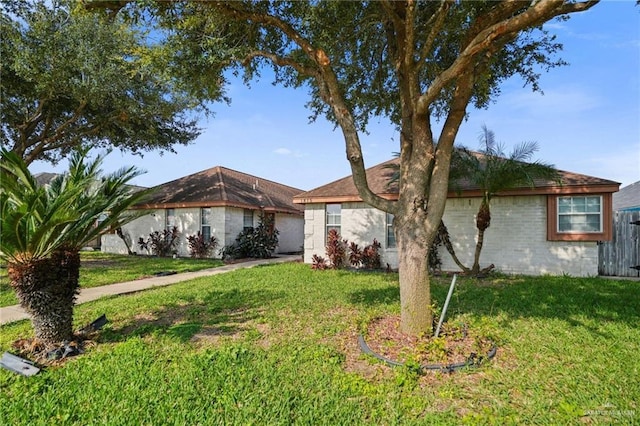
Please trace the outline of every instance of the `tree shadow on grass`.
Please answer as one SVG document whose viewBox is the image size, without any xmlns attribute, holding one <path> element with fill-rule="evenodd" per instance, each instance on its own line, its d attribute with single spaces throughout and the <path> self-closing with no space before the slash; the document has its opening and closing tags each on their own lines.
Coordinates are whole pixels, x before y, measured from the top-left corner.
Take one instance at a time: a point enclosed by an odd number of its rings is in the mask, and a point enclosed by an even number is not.
<svg viewBox="0 0 640 426">
<path fill-rule="evenodd" d="M 545 276 L 543 277 L 493 277 L 480 280 L 471 278 L 462 278 L 458 280 L 449 308 L 450 315 L 455 312 L 484 316 L 499 316 L 506 321 L 521 318 L 559 319 L 576 326 L 581 325 L 597 333 L 593 327 L 585 323 L 585 318 L 599 322 L 613 322 L 622 323 L 635 327 L 640 327 L 640 282 L 595 278 L 579 278 L 559 276 Z M 358 305 L 373 306 L 399 302 L 399 291 L 397 285 L 375 289 L 359 289 L 350 294 L 351 302 Z M 431 287 L 433 302 L 442 308 L 451 282 L 446 280 L 434 280 Z"/>
<path fill-rule="evenodd" d="M 283 297 L 281 293 L 262 290 L 246 290 L 232 289 L 227 291 L 211 291 L 196 301 L 195 298 L 186 299 L 182 298 L 177 302 L 169 302 L 152 310 L 139 312 L 127 321 L 115 328 L 107 328 L 101 332 L 100 337 L 101 342 L 119 342 L 133 336 L 141 337 L 157 334 L 166 336 L 184 342 L 190 341 L 199 334 L 210 336 L 230 336 L 238 334 L 251 328 L 249 324 L 257 320 L 262 314 L 267 304 L 271 301 Z"/>
<path fill-rule="evenodd" d="M 622 323 L 632 326 L 640 326 L 640 283 L 598 278 L 559 277 L 533 277 L 509 279 L 501 281 L 483 282 L 467 281 L 457 290 L 461 311 L 482 315 L 502 314 L 511 319 L 523 317 L 564 320 L 570 324 L 586 326 L 583 319 L 587 318 L 600 322 L 613 322 Z"/>
</svg>

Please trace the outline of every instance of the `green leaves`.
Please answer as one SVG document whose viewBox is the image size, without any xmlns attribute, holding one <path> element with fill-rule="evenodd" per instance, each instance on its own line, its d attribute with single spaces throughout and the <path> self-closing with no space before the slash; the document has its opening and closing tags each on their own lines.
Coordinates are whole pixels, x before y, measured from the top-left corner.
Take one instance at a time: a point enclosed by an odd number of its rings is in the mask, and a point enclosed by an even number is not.
<svg viewBox="0 0 640 426">
<path fill-rule="evenodd" d="M 483 126 L 479 139 L 482 146 L 480 151 L 476 153 L 464 148 L 458 150 L 460 166 L 463 171 L 462 175 L 472 183 L 478 186 L 484 194 L 487 204 L 493 196 L 502 191 L 527 185 L 533 187 L 537 179 L 551 180 L 558 184 L 560 178 L 558 172 L 552 165 L 539 161 L 530 162 L 531 158 L 538 149 L 537 142 L 525 142 L 517 145 L 508 156 L 504 151 L 504 146 L 496 142 L 494 132 Z"/>
<path fill-rule="evenodd" d="M 0 168 L 0 211 L 2 215 L 0 222 L 0 228 L 2 235 L 0 242 L 0 258 L 14 262 L 24 262 L 34 259 L 45 257 L 61 244 L 64 234 L 64 230 L 77 218 L 77 214 L 72 208 L 72 198 L 79 193 L 69 191 L 54 198 L 46 188 L 38 186 L 25 164 L 16 154 L 3 150 Z"/>
<path fill-rule="evenodd" d="M 14 0 L 2 6 L 0 51 L 2 55 L 0 88 L 3 101 L 0 141 L 2 146 L 17 153 L 29 163 L 35 160 L 43 160 L 55 163 L 79 147 L 116 147 L 126 151 L 139 152 L 155 149 L 171 150 L 174 144 L 188 144 L 200 134 L 193 113 L 197 109 L 206 110 L 205 102 L 219 99 L 218 80 L 210 78 L 207 92 L 199 92 L 200 97 L 195 97 L 181 76 L 168 72 L 176 68 L 161 41 L 137 27 L 74 7 L 75 2 L 37 0 L 23 4 L 12 13 L 4 13 L 18 2 Z"/>
<path fill-rule="evenodd" d="M 111 226 L 125 223 L 140 215 L 125 211 L 146 196 L 147 191 L 134 191 L 127 183 L 142 172 L 132 167 L 101 177 L 99 167 L 103 159 L 100 155 L 94 161 L 87 161 L 87 151 L 75 152 L 71 158 L 69 174 L 56 176 L 48 185 L 39 186 L 27 168 L 26 163 L 15 153 L 2 149 L 2 162 L 0 166 L 0 228 L 2 235 L 0 242 L 0 258 L 13 262 L 22 263 L 48 256 L 59 248 L 78 250 Z"/>
</svg>

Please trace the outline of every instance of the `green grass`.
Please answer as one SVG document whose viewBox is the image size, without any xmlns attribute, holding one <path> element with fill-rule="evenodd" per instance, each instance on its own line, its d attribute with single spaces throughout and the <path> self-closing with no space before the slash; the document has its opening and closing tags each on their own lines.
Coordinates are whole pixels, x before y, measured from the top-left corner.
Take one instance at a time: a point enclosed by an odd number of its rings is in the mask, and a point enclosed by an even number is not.
<svg viewBox="0 0 640 426">
<path fill-rule="evenodd" d="M 107 424 L 111 425 L 154 424 L 182 425 L 203 424 L 335 425 L 514 424 L 554 425 L 563 424 L 640 424 L 640 356 L 640 283 L 592 278 L 551 277 L 501 278 L 481 281 L 461 279 L 449 307 L 450 319 L 461 320 L 495 339 L 500 347 L 496 358 L 478 370 L 449 374 L 429 373 L 421 377 L 409 368 L 392 369 L 361 355 L 355 341 L 359 328 L 370 318 L 399 311 L 397 275 L 310 270 L 307 264 L 289 264 L 258 267 L 205 278 L 125 296 L 113 297 L 81 305 L 76 310 L 77 326 L 84 325 L 105 312 L 110 321 L 88 352 L 57 367 L 50 367 L 30 379 L 0 370 L 0 424 Z M 8 350 L 13 340 L 31 335 L 28 321 L 0 328 L 0 351 Z M 448 280 L 433 284 L 434 301 L 441 307 L 448 288 Z"/>
<path fill-rule="evenodd" d="M 222 261 L 213 259 L 169 258 L 164 258 L 145 256 L 132 256 L 109 254 L 98 252 L 81 252 L 80 287 L 87 288 L 129 281 L 150 276 L 155 273 L 163 271 L 189 272 L 223 265 Z M 0 307 L 14 305 L 18 303 L 14 292 L 10 286 L 6 270 L 3 266 L 0 270 Z"/>
</svg>

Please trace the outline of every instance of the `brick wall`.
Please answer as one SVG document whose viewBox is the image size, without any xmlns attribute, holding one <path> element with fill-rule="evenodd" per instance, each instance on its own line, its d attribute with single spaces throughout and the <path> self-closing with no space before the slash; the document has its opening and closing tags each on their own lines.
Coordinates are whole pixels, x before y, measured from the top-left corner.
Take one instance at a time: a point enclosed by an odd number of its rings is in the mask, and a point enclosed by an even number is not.
<svg viewBox="0 0 640 426">
<path fill-rule="evenodd" d="M 497 270 L 507 273 L 536 275 L 565 273 L 576 276 L 597 275 L 597 246 L 595 242 L 563 242 L 546 240 L 546 196 L 541 196 L 494 197 L 491 205 L 492 219 L 491 226 L 487 229 L 480 261 L 481 268 L 493 263 Z M 361 245 L 370 244 L 374 237 L 383 244 L 383 264 L 388 263 L 393 267 L 397 267 L 397 250 L 386 248 L 385 214 L 360 203 L 343 203 L 342 208 L 342 237 Z M 480 202 L 480 198 L 457 198 L 448 200 L 444 218 L 457 254 L 461 261 L 468 266 L 472 266 L 477 234 L 475 218 Z M 310 263 L 313 254 L 325 256 L 325 221 L 324 204 L 308 204 L 305 213 L 305 262 Z M 443 246 L 440 250 L 444 270 L 457 271 L 457 267 Z"/>
</svg>

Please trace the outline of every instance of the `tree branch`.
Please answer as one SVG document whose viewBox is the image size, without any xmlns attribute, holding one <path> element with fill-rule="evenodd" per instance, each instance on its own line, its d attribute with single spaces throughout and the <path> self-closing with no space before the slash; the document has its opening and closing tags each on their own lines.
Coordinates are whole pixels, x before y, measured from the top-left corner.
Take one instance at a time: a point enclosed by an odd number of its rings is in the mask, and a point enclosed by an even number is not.
<svg viewBox="0 0 640 426">
<path fill-rule="evenodd" d="M 507 19 L 502 19 L 480 32 L 471 40 L 451 66 L 440 74 L 420 98 L 418 104 L 419 111 L 426 113 L 430 105 L 448 84 L 462 74 L 464 69 L 469 68 L 477 56 L 495 46 L 496 43 L 505 43 L 508 39 L 516 36 L 521 31 L 541 24 L 556 16 L 586 10 L 598 3 L 600 0 L 593 0 L 577 3 L 566 3 L 561 0 L 540 0 L 533 4 L 522 13 Z M 497 11 L 527 4 L 528 2 L 505 1 L 499 5 Z M 495 16 L 502 16 L 498 12 Z"/>
<path fill-rule="evenodd" d="M 442 0 L 440 6 L 435 14 L 429 20 L 426 25 L 432 25 L 431 29 L 422 47 L 419 58 L 417 62 L 418 66 L 418 72 L 420 72 L 425 63 L 426 59 L 433 47 L 433 44 L 437 36 L 443 28 L 446 16 L 451 4 L 453 3 L 453 0 Z"/>
<path fill-rule="evenodd" d="M 293 68 L 302 75 L 306 75 L 312 77 L 316 77 L 318 74 L 318 70 L 314 68 L 306 66 L 287 57 L 278 56 L 278 55 L 268 52 L 257 50 L 251 52 L 247 54 L 243 60 L 243 65 L 245 65 L 253 59 L 258 57 L 262 57 L 268 59 L 278 66 L 289 66 Z"/>
</svg>

